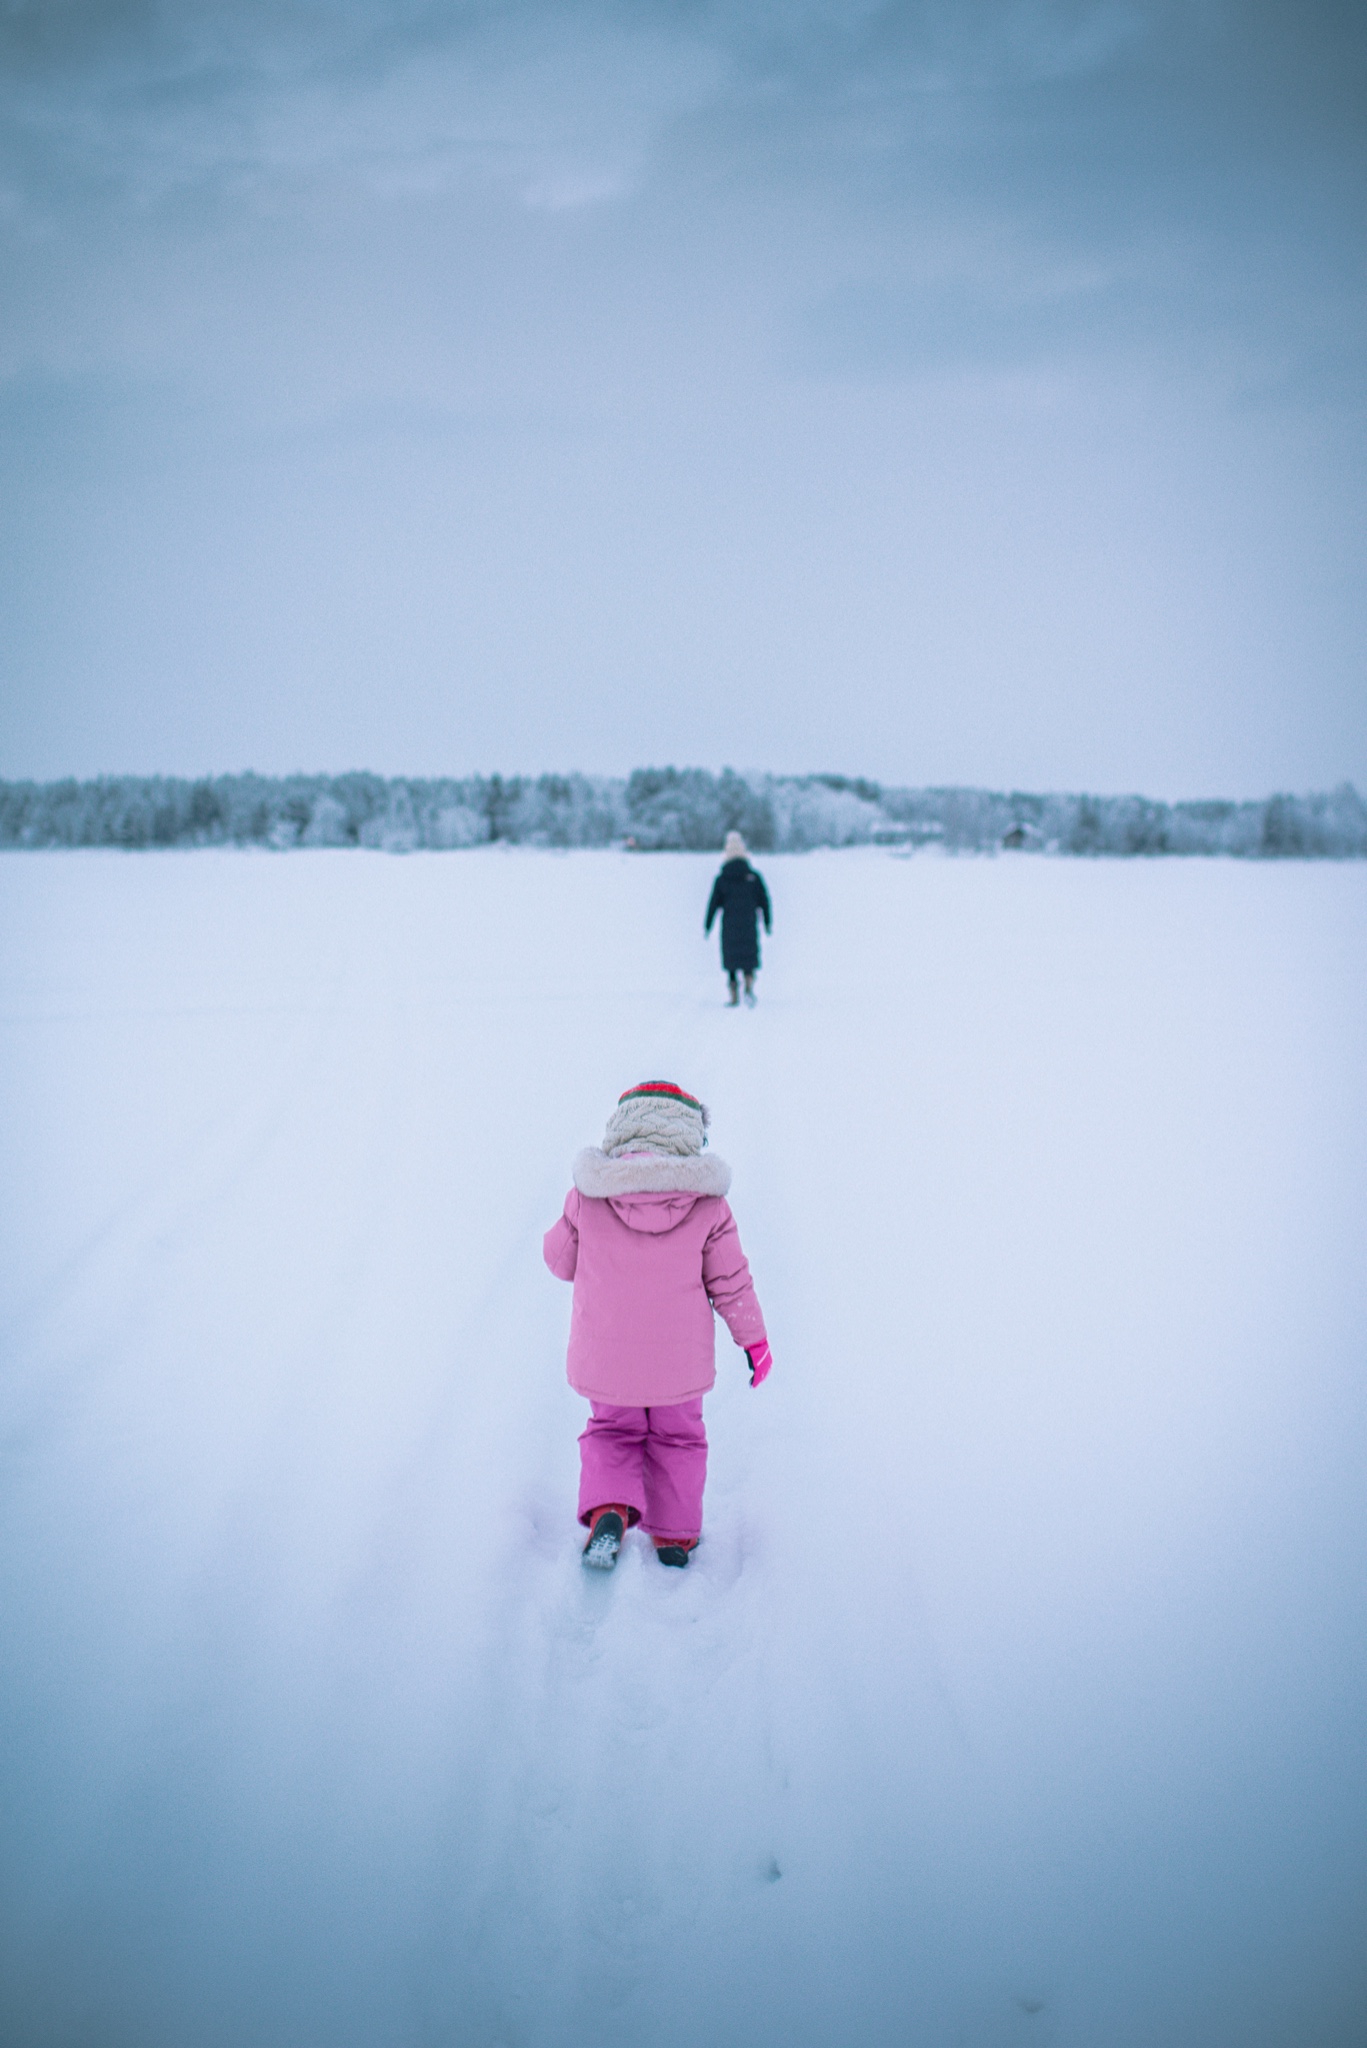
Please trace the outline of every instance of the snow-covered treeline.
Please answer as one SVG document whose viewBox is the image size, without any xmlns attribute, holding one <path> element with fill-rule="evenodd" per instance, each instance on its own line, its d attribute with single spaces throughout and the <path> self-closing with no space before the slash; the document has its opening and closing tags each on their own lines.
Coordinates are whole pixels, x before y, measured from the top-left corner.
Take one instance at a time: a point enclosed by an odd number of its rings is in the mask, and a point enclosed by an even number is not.
<svg viewBox="0 0 1367 2048">
<path fill-rule="evenodd" d="M 460 848 L 497 841 L 537 846 L 599 847 L 622 842 L 647 850 L 715 850 L 734 827 L 760 852 L 875 843 L 918 845 L 934 842 L 956 851 L 987 851 L 1002 847 L 1078 855 L 1224 854 L 1248 858 L 1367 857 L 1367 806 L 1349 783 L 1328 794 L 1166 804 L 1135 796 L 1039 795 L 954 788 L 905 790 L 838 775 L 784 776 L 667 768 L 636 770 L 627 778 L 568 775 L 415 779 L 353 773 L 337 776 L 105 777 L 90 781 L 0 782 L 0 848 L 261 845 L 278 848 L 358 845 L 392 851 Z"/>
</svg>

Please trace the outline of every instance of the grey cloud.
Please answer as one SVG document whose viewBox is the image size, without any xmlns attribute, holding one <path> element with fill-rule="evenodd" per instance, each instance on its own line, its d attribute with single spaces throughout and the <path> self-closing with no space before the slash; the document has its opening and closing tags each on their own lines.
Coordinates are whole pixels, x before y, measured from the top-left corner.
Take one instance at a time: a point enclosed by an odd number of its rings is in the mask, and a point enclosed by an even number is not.
<svg viewBox="0 0 1367 2048">
<path fill-rule="evenodd" d="M 661 121 L 714 86 L 715 58 L 704 45 L 686 43 L 647 11 L 632 23 L 591 9 L 485 8 L 218 9 L 122 10 L 108 19 L 82 7 L 54 24 L 26 9 L 10 22 L 0 65 L 5 84 L 9 182 L 21 199 L 40 208 L 49 191 L 83 179 L 144 200 L 206 182 L 248 189 L 263 179 L 345 173 L 392 187 L 395 179 L 436 187 L 463 179 L 551 179 L 563 172 L 561 197 L 611 192 Z"/>
<path fill-rule="evenodd" d="M 1045 206 L 1113 228 L 1135 209 L 1218 202 L 1222 183 L 1266 175 L 1269 151 L 1293 158 L 1278 167 L 1326 185 L 1362 178 L 1363 29 L 1332 7 L 1272 8 L 992 0 L 878 5 L 661 5 L 24 6 L 0 22 L 11 211 L 60 215 L 64 194 L 95 188 L 153 203 L 183 187 L 252 194 L 276 181 L 361 180 L 384 190 L 438 191 L 468 183 L 509 187 L 534 204 L 567 208 L 622 196 L 652 174 L 677 177 L 692 162 L 712 185 L 790 180 L 861 216 L 940 208 L 953 197 L 1022 215 Z"/>
<path fill-rule="evenodd" d="M 1126 254 L 1108 249 L 1098 236 L 1065 248 L 979 250 L 980 261 L 910 280 L 883 277 L 841 282 L 793 312 L 783 358 L 794 372 L 861 379 L 1039 368 L 1094 376 L 1101 363 L 1135 370 L 1160 362 L 1172 373 L 1207 377 L 1231 402 L 1295 401 L 1314 392 L 1315 403 L 1359 410 L 1367 399 L 1367 334 L 1361 288 L 1281 252 L 1277 267 L 1282 280 L 1299 267 L 1299 290 L 1266 294 L 1266 250 L 1253 247 L 1217 266 L 1202 266 L 1202 240 L 1189 235 Z"/>
<path fill-rule="evenodd" d="M 423 147 L 516 144 L 532 131 L 591 132 L 632 145 L 682 112 L 729 108 L 759 115 L 853 102 L 871 114 L 878 101 L 1085 77 L 1153 33 L 1155 15 L 1115 6 L 991 4 L 806 7 L 566 6 L 103 6 L 20 5 L 0 21 L 0 61 L 12 131 L 34 177 L 67 161 L 112 175 L 121 152 L 124 173 L 200 179 L 213 166 L 232 176 L 248 165 L 352 163 L 368 149 L 405 158 Z"/>
</svg>

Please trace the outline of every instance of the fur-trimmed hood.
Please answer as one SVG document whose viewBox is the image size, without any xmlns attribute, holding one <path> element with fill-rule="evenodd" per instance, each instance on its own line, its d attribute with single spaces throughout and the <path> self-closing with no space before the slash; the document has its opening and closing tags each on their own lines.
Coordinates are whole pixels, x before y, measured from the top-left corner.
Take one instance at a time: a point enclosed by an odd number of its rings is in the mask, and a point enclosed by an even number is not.
<svg viewBox="0 0 1367 2048">
<path fill-rule="evenodd" d="M 572 1173 L 575 1187 L 586 1197 L 612 1199 L 642 1193 L 683 1193 L 693 1196 L 725 1196 L 731 1184 L 731 1170 L 725 1161 L 711 1152 L 680 1156 L 641 1151 L 610 1158 L 600 1147 L 587 1147 L 574 1158 Z"/>
</svg>

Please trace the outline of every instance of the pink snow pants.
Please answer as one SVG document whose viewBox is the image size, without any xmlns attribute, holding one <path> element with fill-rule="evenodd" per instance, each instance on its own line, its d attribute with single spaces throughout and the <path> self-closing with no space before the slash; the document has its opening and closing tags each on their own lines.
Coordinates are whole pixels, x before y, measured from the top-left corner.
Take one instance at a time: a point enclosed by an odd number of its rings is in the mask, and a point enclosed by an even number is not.
<svg viewBox="0 0 1367 2048">
<path fill-rule="evenodd" d="M 695 1540 L 701 1533 L 702 1499 L 706 1474 L 707 1444 L 700 1396 L 680 1404 L 645 1408 L 591 1401 L 591 1417 L 579 1440 L 581 1450 L 579 1521 L 588 1526 L 593 1509 L 609 1503 L 627 1506 L 651 1536 Z"/>
</svg>

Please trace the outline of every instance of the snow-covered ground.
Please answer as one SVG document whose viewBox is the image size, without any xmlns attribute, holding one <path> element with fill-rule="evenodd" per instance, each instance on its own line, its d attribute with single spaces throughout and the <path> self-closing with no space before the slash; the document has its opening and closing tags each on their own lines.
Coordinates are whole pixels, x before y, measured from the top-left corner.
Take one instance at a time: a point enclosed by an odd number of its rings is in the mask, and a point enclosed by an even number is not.
<svg viewBox="0 0 1367 2048">
<path fill-rule="evenodd" d="M 700 924 L 712 859 L 493 850 L 452 855 L 13 855 L 0 864 L 0 1192 L 3 1233 L 3 2039 L 17 2048 L 999 2048 L 1358 2048 L 1367 2037 L 1367 867 L 821 855 L 764 861 L 777 918 L 756 1013 L 730 1013 Z M 572 1513 L 581 1405 L 562 1377 L 569 1294 L 540 1263 L 572 1159 L 627 1084 L 661 1075 L 706 1095 L 775 1346 L 774 1378 L 753 1393 L 722 1330 L 705 1544 L 687 1573 L 662 1571 L 634 1537 L 615 1577 L 585 1575 Z"/>
</svg>

